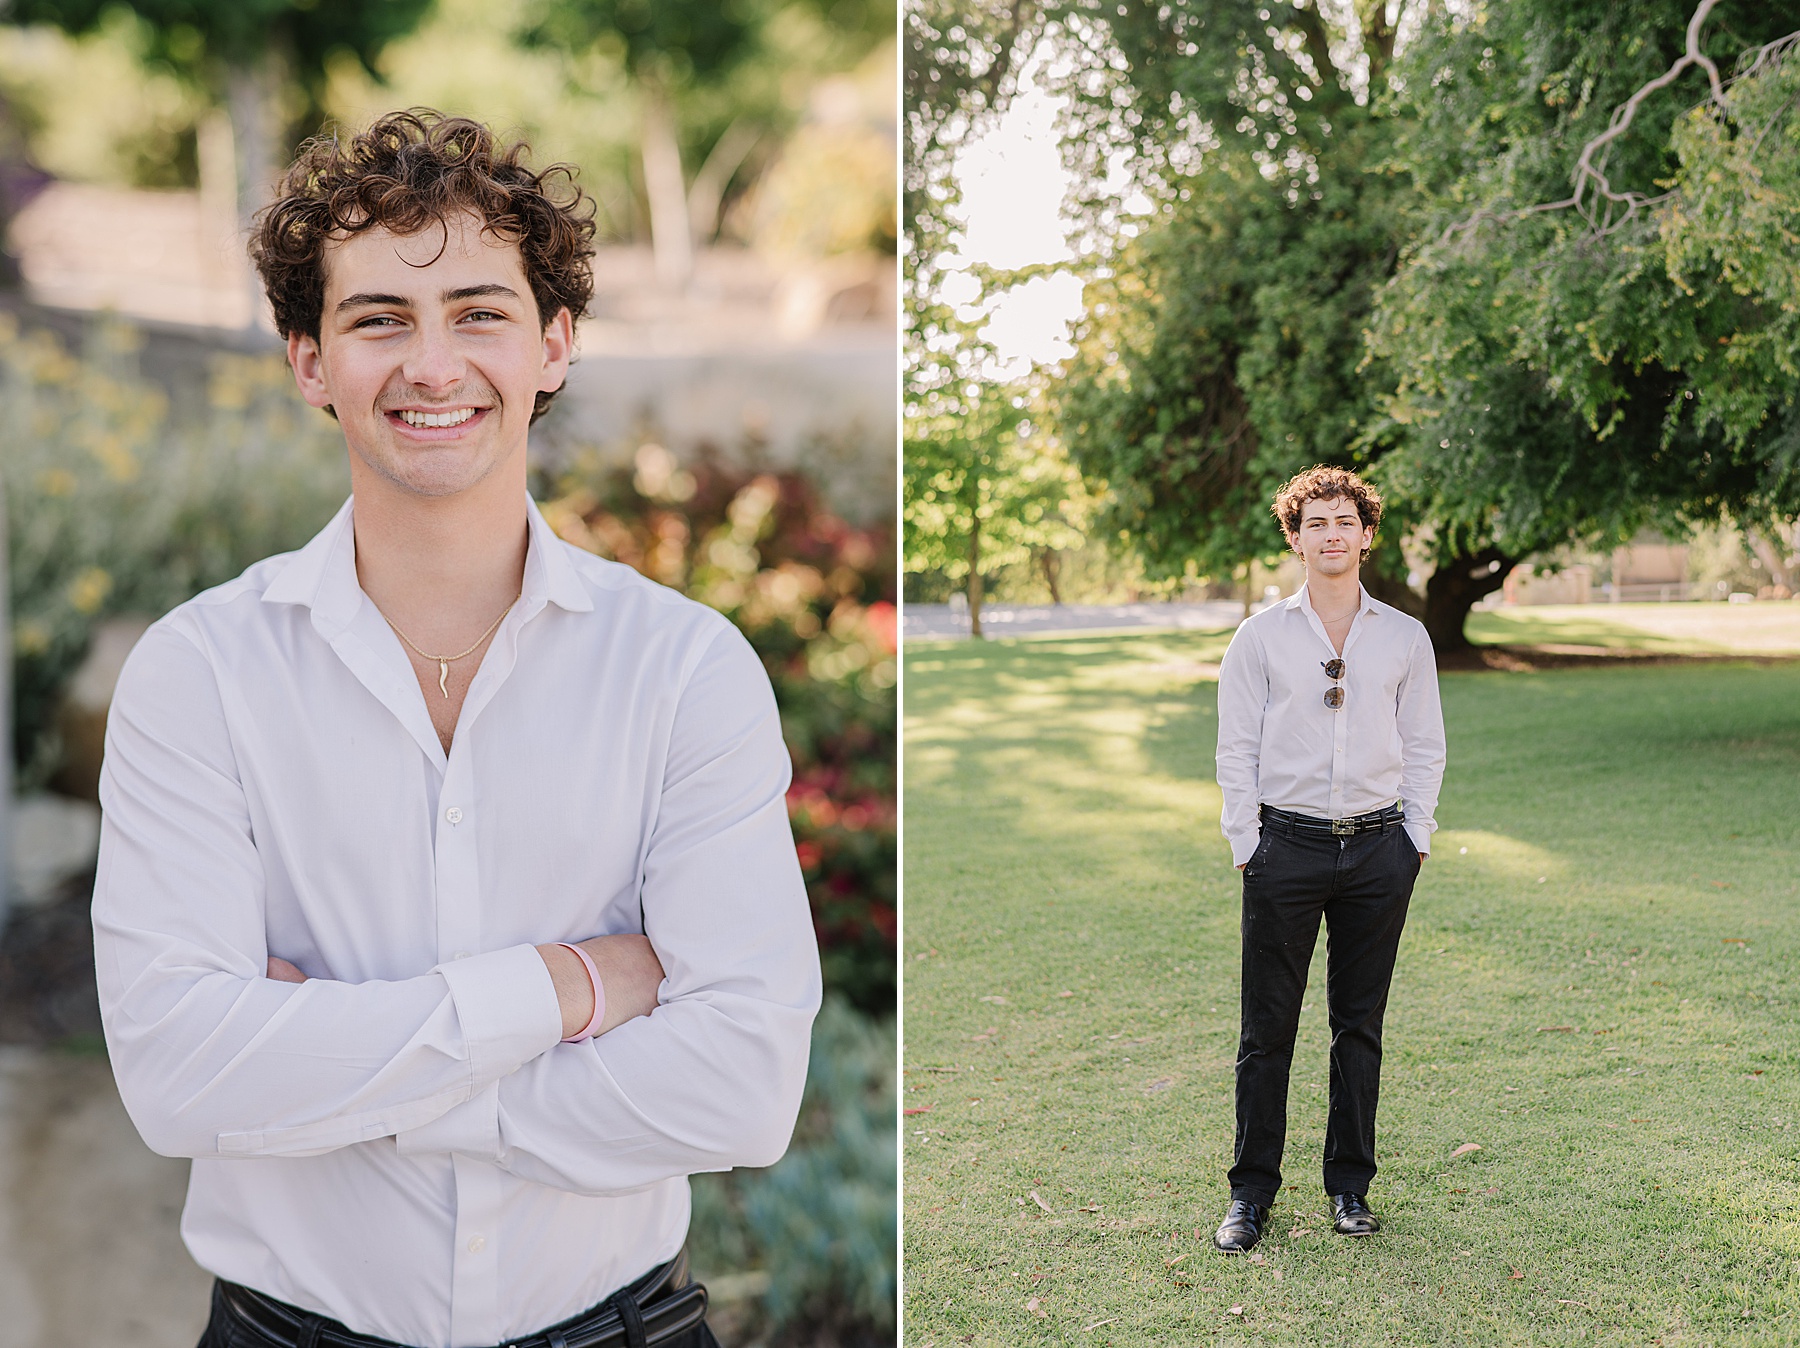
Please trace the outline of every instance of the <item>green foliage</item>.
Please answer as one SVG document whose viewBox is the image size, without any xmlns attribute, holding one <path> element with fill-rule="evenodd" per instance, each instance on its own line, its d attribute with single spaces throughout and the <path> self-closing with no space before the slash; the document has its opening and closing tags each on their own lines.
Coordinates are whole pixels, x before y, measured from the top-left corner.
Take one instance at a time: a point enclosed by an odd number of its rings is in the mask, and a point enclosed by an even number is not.
<svg viewBox="0 0 1800 1348">
<path fill-rule="evenodd" d="M 821 509 L 811 486 L 796 474 L 754 473 L 709 458 L 685 470 L 660 446 L 644 445 L 632 469 L 606 469 L 597 460 L 578 464 L 557 483 L 543 507 L 547 520 L 568 541 L 635 568 L 724 612 L 745 632 L 770 672 L 795 770 L 788 802 L 821 946 L 827 984 L 867 1012 L 890 1012 L 895 996 L 894 947 L 897 927 L 895 734 L 896 618 L 891 536 L 883 530 L 854 529 Z"/>
<path fill-rule="evenodd" d="M 907 405 L 903 487 L 907 571 L 937 570 L 954 579 L 1027 559 L 1038 549 L 1074 547 L 1082 538 L 1067 509 L 1077 479 L 1043 424 L 1028 411 L 1030 392 L 1024 385 L 991 382 L 973 377 L 939 388 Z"/>
<path fill-rule="evenodd" d="M 776 1342 L 833 1342 L 849 1348 L 893 1342 L 896 1275 L 894 1212 L 897 1193 L 894 1080 L 896 1021 L 862 1016 L 837 996 L 828 996 L 815 1024 L 805 1097 L 791 1150 L 773 1169 L 693 1177 L 694 1215 L 688 1243 L 696 1270 L 703 1280 L 719 1271 L 759 1268 L 770 1276 L 757 1328 Z"/>
<path fill-rule="evenodd" d="M 893 1334 L 896 1278 L 894 1207 L 897 1195 L 896 1110 L 894 1087 L 896 1023 L 854 1017 L 840 1004 L 827 1004 L 816 1025 L 807 1089 L 813 1115 L 804 1122 L 794 1147 L 747 1196 L 745 1210 L 772 1279 L 767 1308 L 776 1324 L 804 1324 L 833 1331 L 841 1344 Z"/>
<path fill-rule="evenodd" d="M 752 51 L 766 7 L 755 0 L 732 0 L 728 4 L 696 0 L 536 0 L 522 35 L 526 43 L 576 52 L 597 47 L 614 56 L 633 79 L 651 74 L 673 85 L 719 77 Z"/>
<path fill-rule="evenodd" d="M 302 545 L 343 501 L 348 489 L 341 432 L 300 400 L 280 357 L 219 357 L 214 365 L 205 415 L 190 425 L 170 420 L 163 394 L 135 374 L 136 335 L 127 328 L 97 328 L 86 351 L 74 355 L 46 331 L 24 331 L 10 318 L 0 321 L 0 385 L 10 414 L 0 423 L 0 473 L 6 488 L 14 662 L 14 742 L 24 787 L 41 784 L 59 762 L 53 716 L 63 688 L 86 651 L 95 622 L 113 613 L 159 615 L 204 588 L 229 580 L 257 559 Z"/>
<path fill-rule="evenodd" d="M 95 31 L 116 9 L 127 9 L 146 23 L 150 35 L 152 56 L 209 84 L 215 80 L 218 66 L 251 66 L 272 50 L 293 64 L 294 75 L 313 86 L 323 77 L 328 57 L 337 52 L 348 52 L 372 72 L 381 49 L 416 28 L 433 0 L 14 0 L 6 12 L 9 23 L 54 25 L 74 35 Z"/>
<path fill-rule="evenodd" d="M 1800 63 L 1792 42 L 1728 88 L 1724 109 L 1703 105 L 1675 121 L 1670 143 L 1680 162 L 1670 199 L 1657 219 L 1669 277 L 1685 297 L 1711 298 L 1733 321 L 1711 349 L 1703 344 L 1688 352 L 1682 366 L 1696 397 L 1695 417 L 1735 443 L 1770 438 L 1771 495 L 1790 508 L 1795 501 L 1800 433 L 1795 417 L 1794 391 L 1800 380 L 1800 274 L 1794 266 L 1794 248 L 1800 240 L 1800 175 L 1795 152 L 1800 146 L 1800 123 L 1792 114 L 1800 89 Z"/>
<path fill-rule="evenodd" d="M 1431 29 L 1404 61 L 1404 90 L 1394 98 L 1410 129 L 1395 152 L 1421 197 L 1422 227 L 1372 326 L 1375 346 L 1393 368 L 1388 435 L 1399 448 L 1383 465 L 1385 480 L 1421 502 L 1447 538 L 1491 537 L 1513 556 L 1563 543 L 1621 540 L 1650 522 L 1666 527 L 1779 505 L 1786 488 L 1771 466 L 1766 408 L 1789 397 L 1776 381 L 1792 325 L 1745 302 L 1745 279 L 1715 254 L 1722 209 L 1742 194 L 1722 189 L 1714 168 L 1683 161 L 1741 154 L 1720 115 L 1686 111 L 1706 87 L 1698 72 L 1647 100 L 1603 160 L 1610 187 L 1631 201 L 1610 201 L 1587 184 L 1584 208 L 1531 209 L 1570 197 L 1569 174 L 1584 144 L 1607 129 L 1618 106 L 1672 63 L 1681 50 L 1689 5 L 1645 0 L 1635 5 L 1513 5 L 1484 11 L 1474 22 Z M 1800 6 L 1721 6 L 1706 29 L 1705 47 L 1726 69 L 1744 45 L 1800 26 Z M 1731 99 L 1768 108 L 1768 89 L 1737 87 Z M 1660 211 L 1646 193 L 1677 187 Z"/>
</svg>

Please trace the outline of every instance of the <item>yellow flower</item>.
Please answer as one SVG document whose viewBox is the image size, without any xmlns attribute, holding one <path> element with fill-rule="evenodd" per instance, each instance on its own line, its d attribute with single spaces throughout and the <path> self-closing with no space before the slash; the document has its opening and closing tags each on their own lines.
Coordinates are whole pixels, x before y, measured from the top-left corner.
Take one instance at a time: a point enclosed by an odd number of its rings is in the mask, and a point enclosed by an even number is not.
<svg viewBox="0 0 1800 1348">
<path fill-rule="evenodd" d="M 98 567 L 91 567 L 78 574 L 68 587 L 68 599 L 77 612 L 87 615 L 95 613 L 110 594 L 113 582 L 108 572 Z"/>
<path fill-rule="evenodd" d="M 55 497 L 60 497 L 72 494 L 78 486 L 78 481 L 74 474 L 67 469 L 58 467 L 46 470 L 40 475 L 40 486 L 46 494 Z"/>
</svg>

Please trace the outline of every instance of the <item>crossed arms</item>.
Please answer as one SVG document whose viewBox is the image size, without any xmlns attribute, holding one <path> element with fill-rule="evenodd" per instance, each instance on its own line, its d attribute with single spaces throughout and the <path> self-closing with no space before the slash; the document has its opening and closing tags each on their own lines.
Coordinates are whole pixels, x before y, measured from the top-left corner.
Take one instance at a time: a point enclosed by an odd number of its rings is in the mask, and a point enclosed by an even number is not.
<svg viewBox="0 0 1800 1348">
<path fill-rule="evenodd" d="M 786 818 L 787 759 L 767 681 L 747 644 L 725 627 L 681 688 L 642 870 L 644 933 L 587 941 L 607 985 L 605 1033 L 582 1045 L 559 1042 L 590 1013 L 585 974 L 566 950 L 546 958 L 533 943 L 487 950 L 402 978 L 270 978 L 270 872 L 255 832 L 218 681 L 196 638 L 165 623 L 150 632 L 126 668 L 109 722 L 102 853 L 95 900 L 97 974 L 114 1068 L 128 1112 L 153 1150 L 181 1156 L 305 1156 L 391 1135 L 402 1154 L 453 1152 L 488 1161 L 523 1177 L 578 1193 L 624 1193 L 695 1171 L 772 1163 L 786 1147 L 804 1080 L 808 1034 L 819 996 L 816 950 Z M 382 894 L 347 895 L 342 910 L 380 913 Z"/>
</svg>

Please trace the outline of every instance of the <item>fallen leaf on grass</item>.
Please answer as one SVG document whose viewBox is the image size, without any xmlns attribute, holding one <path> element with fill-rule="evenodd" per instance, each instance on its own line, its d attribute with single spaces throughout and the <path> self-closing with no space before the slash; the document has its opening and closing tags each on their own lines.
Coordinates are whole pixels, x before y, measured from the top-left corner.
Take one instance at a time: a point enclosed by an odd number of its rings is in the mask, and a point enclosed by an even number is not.
<svg viewBox="0 0 1800 1348">
<path fill-rule="evenodd" d="M 1314 1233 L 1311 1228 L 1298 1227 L 1290 1230 L 1288 1234 L 1290 1239 L 1312 1234 Z"/>
<path fill-rule="evenodd" d="M 1747 945 L 1747 938 L 1722 938 L 1722 943 L 1728 944 Z"/>
<path fill-rule="evenodd" d="M 1227 1313 L 1234 1316 L 1242 1316 L 1245 1312 L 1244 1306 L 1240 1305 L 1235 1305 L 1228 1309 Z"/>
<path fill-rule="evenodd" d="M 1592 1309 L 1587 1303 L 1573 1300 L 1558 1298 L 1556 1304 L 1580 1307 L 1584 1309 Z"/>
<path fill-rule="evenodd" d="M 1249 1257 L 1249 1262 L 1256 1265 L 1263 1265 L 1266 1261 L 1262 1251 L 1253 1251 Z"/>
<path fill-rule="evenodd" d="M 1106 1325 L 1115 1323 L 1119 1317 L 1111 1317 L 1093 1323 L 1083 1328 L 1081 1332 L 1086 1333 Z"/>
<path fill-rule="evenodd" d="M 1482 1150 L 1481 1143 L 1468 1142 L 1456 1147 L 1451 1154 L 1452 1159 Z"/>
<path fill-rule="evenodd" d="M 1523 1280 L 1525 1276 L 1520 1270 L 1513 1268 L 1509 1275 L 1509 1280 Z"/>
<path fill-rule="evenodd" d="M 1029 1195 L 1033 1202 L 1045 1212 L 1050 1213 L 1054 1211 L 1050 1204 L 1034 1189 Z"/>
<path fill-rule="evenodd" d="M 928 1105 L 916 1107 L 910 1107 L 903 1110 L 904 1116 L 912 1116 L 926 1114 L 932 1111 L 932 1106 Z"/>
<path fill-rule="evenodd" d="M 1075 1210 L 1082 1212 L 1094 1212 L 1096 1213 L 1100 1211 L 1100 1206 L 1096 1203 L 1090 1203 Z"/>
<path fill-rule="evenodd" d="M 1757 1077 L 1764 1074 L 1764 1069 L 1755 1069 L 1750 1072 L 1747 1075 L 1751 1077 Z"/>
<path fill-rule="evenodd" d="M 1563 1033 L 1573 1032 L 1574 1026 L 1562 1025 L 1560 1026 L 1549 1026 L 1539 1027 L 1537 1033 L 1548 1033 L 1552 1032 Z"/>
<path fill-rule="evenodd" d="M 1272 1271 L 1272 1276 L 1274 1280 L 1279 1281 L 1283 1280 L 1284 1275 L 1282 1270 L 1277 1268 Z"/>
<path fill-rule="evenodd" d="M 1008 1004 L 1007 998 L 997 995 L 988 995 L 980 998 L 980 1002 L 1000 1005 L 1004 1005 Z"/>
<path fill-rule="evenodd" d="M 1144 1087 L 1146 1093 L 1157 1093 L 1169 1089 L 1174 1083 L 1174 1078 L 1164 1075 L 1153 1080 Z"/>
<path fill-rule="evenodd" d="M 1041 1318 L 1047 1317 L 1048 1312 L 1042 1309 L 1038 1297 L 1032 1297 L 1027 1301 L 1026 1309 L 1031 1313 Z"/>
<path fill-rule="evenodd" d="M 1063 990 L 1056 995 L 1060 998 L 1070 998 L 1075 995 L 1073 991 L 1069 990 Z M 1110 1321 L 1102 1322 L 1103 1323 L 1110 1323 Z"/>
<path fill-rule="evenodd" d="M 1178 1264 L 1187 1258 L 1188 1254 L 1184 1254 L 1165 1261 L 1165 1265 L 1172 1268 L 1174 1265 Z"/>
</svg>

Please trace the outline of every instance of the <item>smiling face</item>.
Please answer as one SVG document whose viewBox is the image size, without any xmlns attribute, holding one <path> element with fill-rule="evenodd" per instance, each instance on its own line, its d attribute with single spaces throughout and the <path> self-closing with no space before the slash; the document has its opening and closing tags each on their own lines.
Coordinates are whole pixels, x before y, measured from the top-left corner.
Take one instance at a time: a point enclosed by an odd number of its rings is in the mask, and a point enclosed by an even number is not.
<svg viewBox="0 0 1800 1348">
<path fill-rule="evenodd" d="M 1343 497 L 1329 500 L 1314 500 L 1303 503 L 1298 532 L 1288 531 L 1287 536 L 1290 545 L 1303 560 L 1310 575 L 1340 576 L 1359 568 L 1362 553 L 1373 543 L 1374 529 L 1364 526 L 1355 504 Z"/>
<path fill-rule="evenodd" d="M 572 353 L 572 321 L 566 308 L 545 322 L 539 317 L 517 245 L 484 233 L 477 216 L 460 215 L 417 234 L 401 236 L 379 227 L 330 242 L 324 254 L 324 303 L 319 336 L 289 335 L 289 358 L 301 391 L 311 405 L 333 408 L 350 447 L 353 485 L 359 493 L 379 484 L 416 497 L 442 498 L 468 491 L 505 466 L 523 490 L 525 446 L 536 395 L 562 386 Z"/>
</svg>

